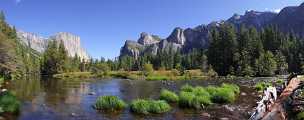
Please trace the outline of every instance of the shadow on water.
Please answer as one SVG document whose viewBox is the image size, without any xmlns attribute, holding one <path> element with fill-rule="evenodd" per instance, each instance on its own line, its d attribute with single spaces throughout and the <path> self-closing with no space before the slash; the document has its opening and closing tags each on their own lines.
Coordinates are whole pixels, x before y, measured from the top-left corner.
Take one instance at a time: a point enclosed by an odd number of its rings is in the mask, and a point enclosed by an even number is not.
<svg viewBox="0 0 304 120">
<path fill-rule="evenodd" d="M 30 79 L 15 81 L 10 85 L 9 89 L 13 90 L 19 99 L 23 101 L 20 115 L 15 119 L 24 120 L 79 120 L 125 119 L 181 119 L 179 120 L 188 119 L 205 119 L 201 114 L 205 112 L 209 113 L 211 115 L 211 119 L 216 119 L 224 117 L 235 119 L 247 119 L 249 114 L 245 113 L 249 111 L 254 107 L 257 95 L 255 93 L 253 89 L 241 85 L 241 92 L 243 93 L 235 103 L 227 105 L 214 105 L 211 107 L 201 111 L 187 110 L 178 108 L 177 105 L 172 104 L 173 108 L 171 112 L 159 115 L 136 115 L 129 112 L 129 109 L 126 109 L 120 113 L 108 113 L 95 111 L 92 107 L 98 97 L 98 96 L 109 95 L 114 95 L 119 97 L 129 103 L 133 100 L 138 98 L 157 99 L 162 88 L 170 89 L 177 92 L 182 85 L 189 84 L 196 86 L 219 85 L 224 81 L 222 80 L 195 80 L 173 81 L 151 81 L 137 80 L 115 79 L 110 79 L 98 80 L 94 79 L 88 80 L 72 79 L 68 80 L 46 79 L 41 80 L 38 78 L 32 78 Z M 95 95 L 88 95 L 94 91 Z M 227 81 L 231 83 L 235 81 Z M 240 83 L 235 83 L 240 85 Z"/>
</svg>

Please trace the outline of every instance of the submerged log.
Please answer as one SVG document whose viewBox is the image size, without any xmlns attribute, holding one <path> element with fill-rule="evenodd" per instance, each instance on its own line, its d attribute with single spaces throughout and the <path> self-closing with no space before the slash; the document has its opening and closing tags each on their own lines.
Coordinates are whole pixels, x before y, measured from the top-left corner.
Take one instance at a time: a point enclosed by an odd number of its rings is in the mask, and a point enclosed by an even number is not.
<svg viewBox="0 0 304 120">
<path fill-rule="evenodd" d="M 250 120 L 261 120 L 259 119 L 266 120 L 283 120 L 287 119 L 287 113 L 286 109 L 289 104 L 290 106 L 290 99 L 295 91 L 300 88 L 300 85 L 301 81 L 296 75 L 292 75 L 288 78 L 288 82 L 286 82 L 286 86 L 277 99 L 276 100 L 276 96 L 269 96 L 269 94 L 278 94 L 268 90 L 269 89 L 268 87 L 266 91 L 264 91 L 264 95 L 262 100 L 258 102 L 258 105 L 255 112 L 250 118 Z"/>
</svg>

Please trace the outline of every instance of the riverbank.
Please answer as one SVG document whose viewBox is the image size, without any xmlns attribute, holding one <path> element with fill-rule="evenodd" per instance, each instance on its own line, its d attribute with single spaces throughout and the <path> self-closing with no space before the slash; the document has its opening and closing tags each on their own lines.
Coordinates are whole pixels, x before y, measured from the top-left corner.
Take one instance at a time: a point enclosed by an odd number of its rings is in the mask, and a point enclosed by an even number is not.
<svg viewBox="0 0 304 120">
<path fill-rule="evenodd" d="M 90 72 L 74 72 L 57 74 L 53 75 L 54 78 L 63 79 L 67 79 L 86 78 L 119 78 L 135 80 L 152 80 L 150 81 L 157 80 L 181 80 L 194 79 L 199 80 L 208 78 L 212 77 L 216 77 L 214 76 L 210 76 L 205 73 L 204 73 L 199 70 L 186 70 L 182 75 L 179 71 L 175 70 L 160 70 L 158 71 L 154 71 L 148 74 L 143 73 L 145 72 L 139 71 L 110 71 L 105 74 L 94 74 Z"/>
</svg>

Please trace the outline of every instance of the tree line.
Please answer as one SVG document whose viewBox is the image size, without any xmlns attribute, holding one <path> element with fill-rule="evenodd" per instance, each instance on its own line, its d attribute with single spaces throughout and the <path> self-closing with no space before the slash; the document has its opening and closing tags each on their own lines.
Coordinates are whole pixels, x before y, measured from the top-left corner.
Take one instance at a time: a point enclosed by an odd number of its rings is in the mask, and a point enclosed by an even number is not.
<svg viewBox="0 0 304 120">
<path fill-rule="evenodd" d="M 168 69 L 166 70 L 176 69 L 180 70 L 187 69 L 200 69 L 204 72 L 210 70 L 214 70 L 221 76 L 231 75 L 242 76 L 271 76 L 277 74 L 286 74 L 291 72 L 302 73 L 304 70 L 304 50 L 303 52 L 304 45 L 303 40 L 292 33 L 288 33 L 288 34 L 280 32 L 276 26 L 270 26 L 258 31 L 253 27 L 247 27 L 243 26 L 238 29 L 234 28 L 232 24 L 223 24 L 213 28 L 210 32 L 209 36 L 210 40 L 209 47 L 206 49 L 194 49 L 188 53 L 184 53 L 180 50 L 174 51 L 170 49 L 166 51 L 162 50 L 158 50 L 157 55 L 144 54 L 137 58 L 129 56 L 122 56 L 118 61 L 119 68 L 126 70 L 141 70 L 146 63 L 151 63 L 155 69 Z"/>
<path fill-rule="evenodd" d="M 185 54 L 182 49 L 173 50 L 173 47 L 166 50 L 159 49 L 156 55 L 145 53 L 136 58 L 129 56 L 121 56 L 113 60 L 105 60 L 104 58 L 96 59 L 84 60 L 76 54 L 74 57 L 69 56 L 62 41 L 50 40 L 44 53 L 39 53 L 24 44 L 18 39 L 16 29 L 10 26 L 6 23 L 4 14 L 1 11 L 0 18 L 0 75 L 9 78 L 19 78 L 29 73 L 40 73 L 43 75 L 49 75 L 68 72 L 89 72 L 98 73 L 113 70 L 123 70 L 128 71 L 139 70 L 143 70 L 146 64 L 151 64 L 155 70 L 176 70 L 183 71 L 189 69 L 200 69 L 204 72 L 213 71 L 217 72 L 221 76 L 231 75 L 242 76 L 271 76 L 277 74 L 286 74 L 292 72 L 302 73 L 304 70 L 304 44 L 302 39 L 291 33 L 286 34 L 279 31 L 277 27 L 271 26 L 265 28 L 259 31 L 252 27 L 247 27 L 243 26 L 238 29 L 234 28 L 232 24 L 222 24 L 212 29 L 209 34 L 209 47 L 206 49 L 193 49 Z"/>
</svg>

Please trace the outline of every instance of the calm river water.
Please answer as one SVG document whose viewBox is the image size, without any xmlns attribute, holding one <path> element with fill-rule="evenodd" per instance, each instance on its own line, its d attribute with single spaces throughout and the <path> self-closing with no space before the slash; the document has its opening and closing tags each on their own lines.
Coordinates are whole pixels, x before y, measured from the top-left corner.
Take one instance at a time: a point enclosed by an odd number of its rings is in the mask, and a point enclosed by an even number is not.
<svg viewBox="0 0 304 120">
<path fill-rule="evenodd" d="M 199 111 L 181 109 L 176 105 L 172 105 L 173 109 L 168 113 L 157 115 L 137 115 L 129 112 L 129 109 L 126 109 L 120 113 L 111 113 L 99 112 L 93 109 L 92 106 L 95 102 L 98 96 L 109 95 L 114 95 L 119 97 L 129 103 L 133 100 L 139 98 L 149 98 L 156 99 L 159 97 L 160 91 L 163 88 L 169 89 L 177 92 L 182 85 L 187 84 L 204 86 L 211 85 L 219 85 L 225 80 L 194 80 L 172 81 L 152 81 L 138 80 L 116 79 L 101 79 L 79 80 L 66 80 L 46 79 L 42 80 L 38 79 L 30 79 L 24 80 L 15 81 L 9 86 L 17 95 L 22 102 L 21 113 L 17 116 L 15 116 L 11 119 L 26 120 L 88 120 L 121 119 L 125 120 L 144 119 L 155 120 L 153 119 L 180 120 L 213 119 L 227 118 L 240 120 L 241 119 L 247 119 L 249 116 L 248 112 L 250 112 L 255 105 L 257 97 L 254 90 L 239 83 L 235 83 L 241 85 L 241 91 L 242 93 L 234 104 L 220 105 L 213 105 L 205 110 Z M 208 119 L 203 113 L 212 115 Z M 90 93 L 95 93 L 94 95 L 90 95 Z"/>
</svg>

